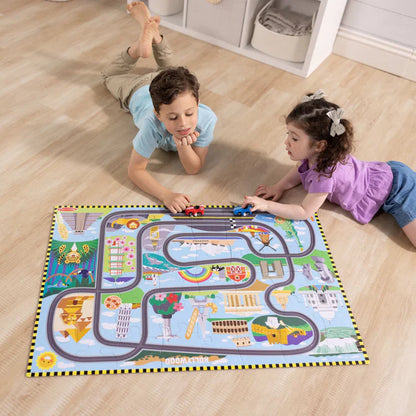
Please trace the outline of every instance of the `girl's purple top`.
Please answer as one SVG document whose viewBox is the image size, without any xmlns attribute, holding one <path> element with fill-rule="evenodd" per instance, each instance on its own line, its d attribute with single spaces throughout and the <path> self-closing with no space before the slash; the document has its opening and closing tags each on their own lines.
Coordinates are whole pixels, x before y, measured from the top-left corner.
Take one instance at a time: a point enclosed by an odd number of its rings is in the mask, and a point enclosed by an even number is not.
<svg viewBox="0 0 416 416">
<path fill-rule="evenodd" d="M 369 162 L 361 161 L 350 155 L 349 155 L 345 164 L 337 163 L 336 167 L 330 179 L 314 170 L 316 165 L 308 169 L 308 161 L 304 159 L 298 169 L 302 183 L 308 193 L 328 193 L 328 200 L 339 205 L 344 209 L 350 212 L 357 221 L 363 224 L 368 223 L 374 216 L 384 203 L 391 192 L 393 177 L 392 171 L 387 163 L 379 162 Z"/>
</svg>

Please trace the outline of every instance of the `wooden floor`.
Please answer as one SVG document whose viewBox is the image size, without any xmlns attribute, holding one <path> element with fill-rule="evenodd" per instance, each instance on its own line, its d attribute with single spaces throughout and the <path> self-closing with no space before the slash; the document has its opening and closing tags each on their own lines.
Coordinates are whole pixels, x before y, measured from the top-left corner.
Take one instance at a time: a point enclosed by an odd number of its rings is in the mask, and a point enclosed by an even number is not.
<svg viewBox="0 0 416 416">
<path fill-rule="evenodd" d="M 25 375 L 54 205 L 75 204 L 152 204 L 157 202 L 137 190 L 127 178 L 127 166 L 136 129 L 129 114 L 123 113 L 101 83 L 99 70 L 138 35 L 135 23 L 124 11 L 125 2 L 121 0 L 73 0 L 64 4 L 44 1 L 14 0 L 0 4 L 1 207 L 1 262 L 2 300 L 0 304 L 0 415 L 9 415 L 309 415 L 410 415 L 414 410 L 416 362 L 416 254 L 392 218 L 386 215 L 379 216 L 369 225 L 361 226 L 336 207 L 327 202 L 319 214 L 342 281 L 370 358 L 369 366 L 219 371 L 34 378 Z M 252 193 L 257 184 L 274 182 L 292 165 L 284 149 L 285 128 L 282 118 L 305 92 L 324 89 L 330 99 L 342 105 L 356 128 L 356 156 L 366 160 L 401 160 L 416 169 L 416 84 L 335 55 L 328 58 L 307 80 L 169 30 L 162 30 L 176 52 L 177 62 L 187 66 L 197 74 L 202 86 L 202 102 L 214 109 L 219 119 L 204 171 L 197 176 L 184 176 L 176 156 L 157 151 L 149 163 L 152 175 L 172 189 L 190 192 L 193 203 L 224 204 L 242 201 L 243 195 Z M 299 187 L 286 196 L 285 201 L 299 201 L 305 192 Z M 150 60 L 141 67 L 154 66 Z"/>
</svg>

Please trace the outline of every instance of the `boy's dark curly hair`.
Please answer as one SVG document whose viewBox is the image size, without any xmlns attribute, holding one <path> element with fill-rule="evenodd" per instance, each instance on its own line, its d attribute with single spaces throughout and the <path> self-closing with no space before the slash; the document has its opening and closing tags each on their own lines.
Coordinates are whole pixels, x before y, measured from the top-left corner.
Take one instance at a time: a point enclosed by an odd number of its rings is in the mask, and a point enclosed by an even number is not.
<svg viewBox="0 0 416 416">
<path fill-rule="evenodd" d="M 195 75 L 194 75 L 186 68 L 181 66 L 177 67 L 169 68 L 160 72 L 152 81 L 149 89 L 155 111 L 159 113 L 161 104 L 171 104 L 176 97 L 183 92 L 190 91 L 198 103 L 199 101 L 199 83 Z"/>
<path fill-rule="evenodd" d="M 346 119 L 342 118 L 341 123 L 345 128 L 345 132 L 339 135 L 331 136 L 330 133 L 332 121 L 326 114 L 332 110 L 337 110 L 339 106 L 324 99 L 320 98 L 297 104 L 286 118 L 286 124 L 291 123 L 302 130 L 309 136 L 311 140 L 318 141 L 326 140 L 326 146 L 319 154 L 316 169 L 319 172 L 330 177 L 334 171 L 337 163 L 345 163 L 347 155 L 351 153 L 353 147 L 353 125 Z M 313 94 L 307 94 L 308 97 Z"/>
</svg>

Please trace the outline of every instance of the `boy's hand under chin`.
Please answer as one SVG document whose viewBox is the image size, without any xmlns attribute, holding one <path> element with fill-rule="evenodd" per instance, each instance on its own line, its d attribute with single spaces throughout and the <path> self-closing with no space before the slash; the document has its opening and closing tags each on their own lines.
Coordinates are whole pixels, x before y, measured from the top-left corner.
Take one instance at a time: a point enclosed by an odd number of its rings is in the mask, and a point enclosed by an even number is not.
<svg viewBox="0 0 416 416">
<path fill-rule="evenodd" d="M 195 131 L 193 131 L 193 132 L 185 136 L 179 137 L 173 136 L 174 141 L 177 147 L 186 146 L 194 144 L 199 136 L 199 132 Z"/>
</svg>

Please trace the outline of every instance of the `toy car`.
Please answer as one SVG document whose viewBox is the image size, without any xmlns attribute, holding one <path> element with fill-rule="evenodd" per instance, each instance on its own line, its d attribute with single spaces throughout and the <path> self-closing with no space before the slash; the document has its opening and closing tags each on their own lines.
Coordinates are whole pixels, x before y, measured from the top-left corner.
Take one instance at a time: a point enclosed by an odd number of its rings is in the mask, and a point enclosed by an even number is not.
<svg viewBox="0 0 416 416">
<path fill-rule="evenodd" d="M 204 215 L 204 205 L 200 205 L 192 206 L 193 205 L 186 207 L 185 211 L 185 215 L 191 216 L 200 216 Z"/>
<path fill-rule="evenodd" d="M 252 214 L 251 209 L 251 205 L 247 205 L 244 209 L 242 206 L 238 206 L 233 209 L 233 215 L 238 216 L 247 216 Z"/>
</svg>

